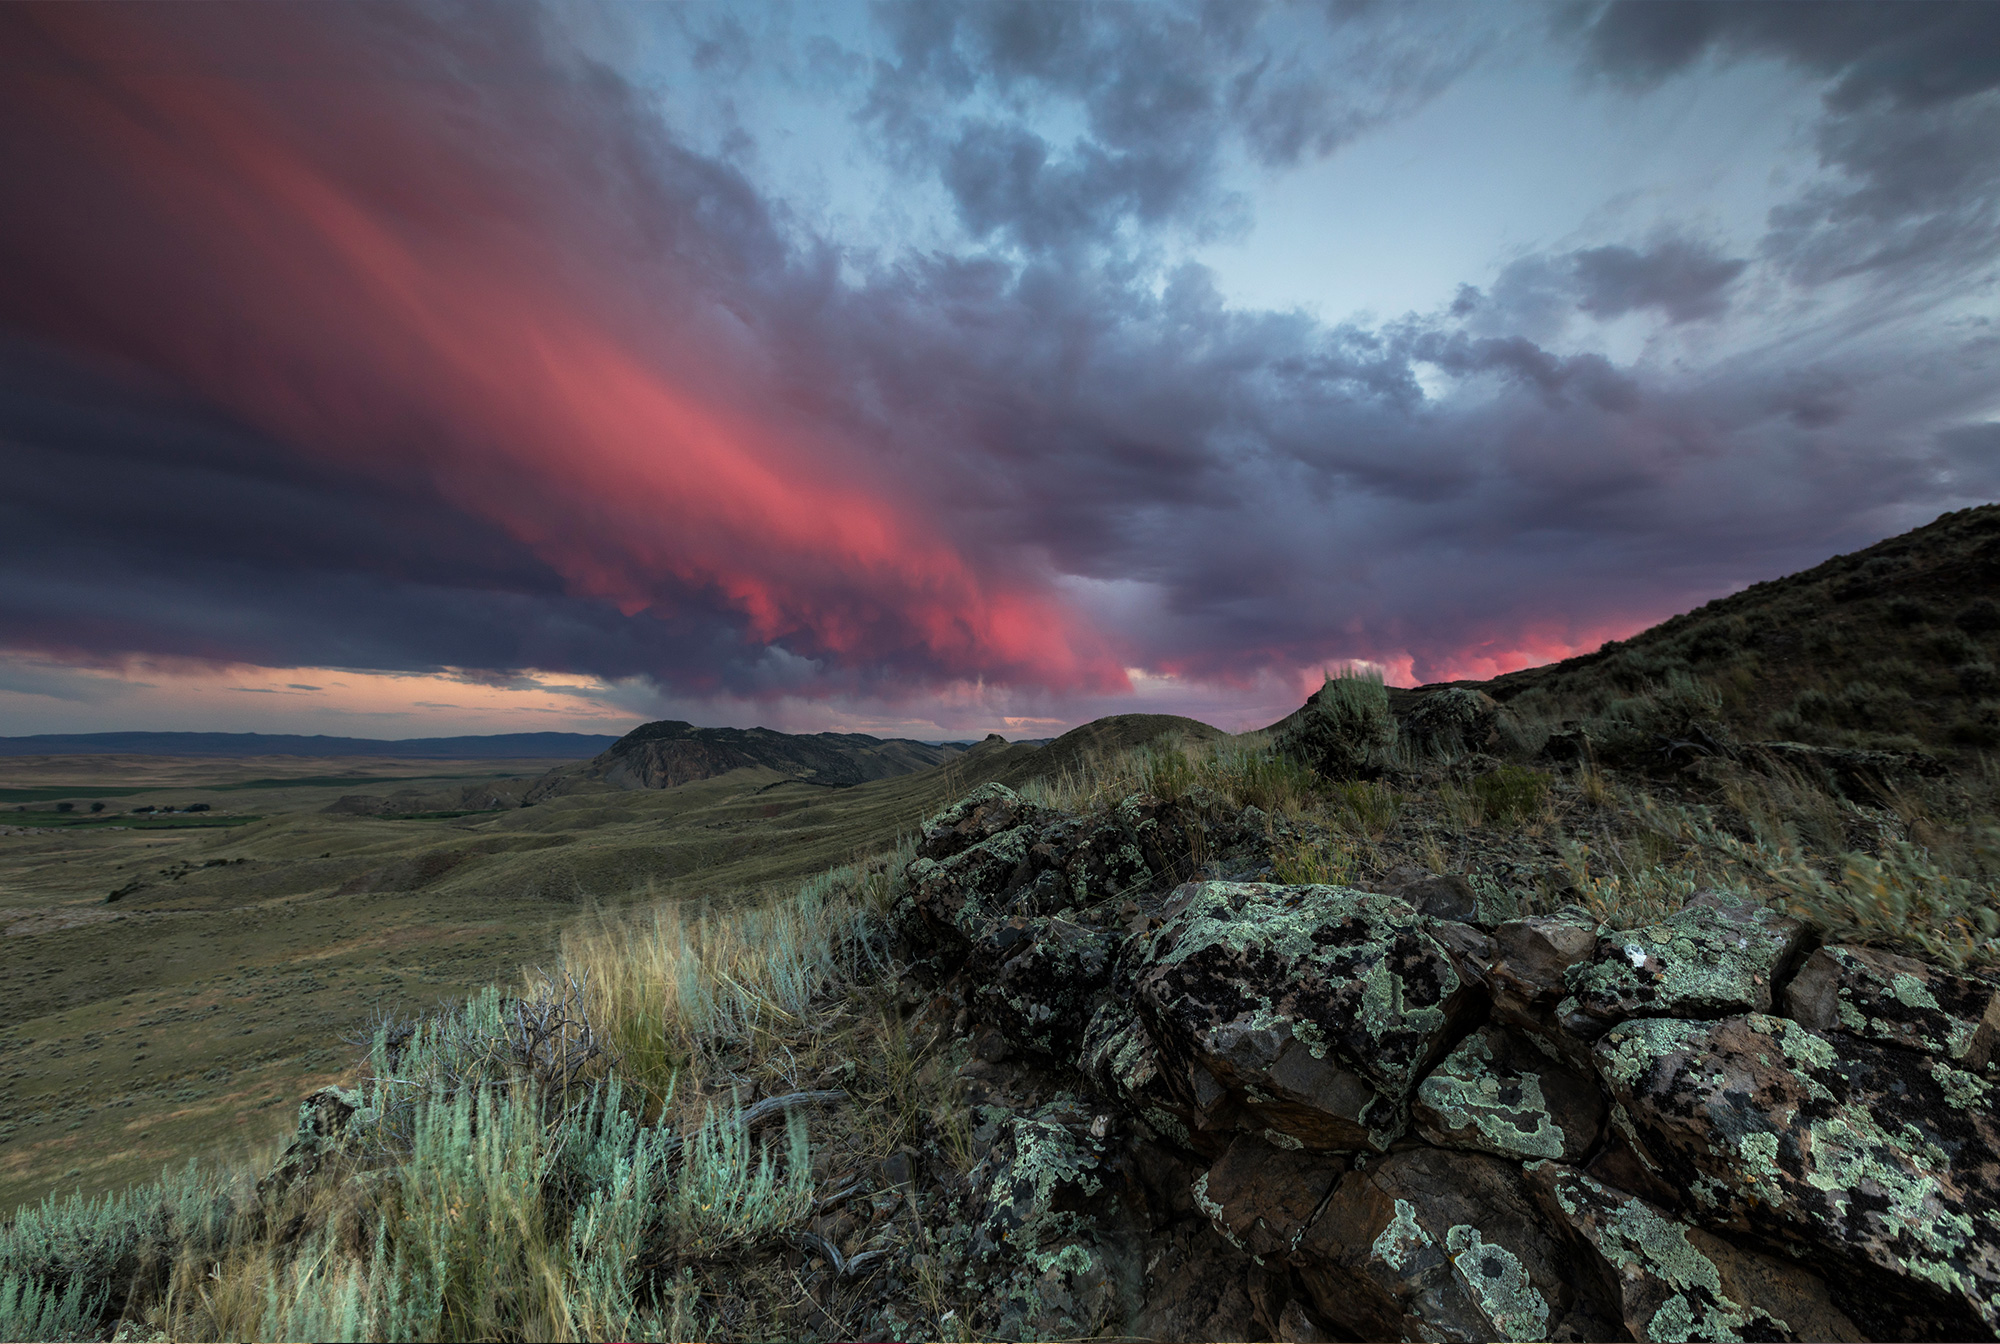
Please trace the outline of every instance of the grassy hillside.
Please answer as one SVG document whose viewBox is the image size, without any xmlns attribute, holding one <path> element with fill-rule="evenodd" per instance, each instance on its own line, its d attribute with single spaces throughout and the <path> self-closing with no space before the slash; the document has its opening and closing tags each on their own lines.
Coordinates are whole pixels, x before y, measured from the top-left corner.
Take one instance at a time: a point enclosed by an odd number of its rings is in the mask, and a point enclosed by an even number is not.
<svg viewBox="0 0 2000 1344">
<path fill-rule="evenodd" d="M 1964 765 L 2000 739 L 2000 504 L 1945 514 L 1930 524 L 1794 575 L 1752 586 L 1590 654 L 1480 682 L 1449 683 L 1482 689 L 1524 719 L 1558 725 L 1603 713 L 1615 702 L 1683 673 L 1706 682 L 1720 694 L 1722 717 L 1743 740 L 1788 740 L 1826 746 L 1930 752 Z M 1400 712 L 1428 688 L 1391 693 Z"/>
</svg>

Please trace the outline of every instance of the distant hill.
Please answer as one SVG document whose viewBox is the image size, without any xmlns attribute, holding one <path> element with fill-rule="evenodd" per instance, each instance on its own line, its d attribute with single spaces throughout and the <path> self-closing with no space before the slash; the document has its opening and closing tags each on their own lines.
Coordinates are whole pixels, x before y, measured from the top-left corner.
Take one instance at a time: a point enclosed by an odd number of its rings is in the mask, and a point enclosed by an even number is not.
<svg viewBox="0 0 2000 1344">
<path fill-rule="evenodd" d="M 696 728 L 684 721 L 658 721 L 634 729 L 587 762 L 552 770 L 527 793 L 527 803 L 603 784 L 620 789 L 660 789 L 706 779 L 740 768 L 767 768 L 811 784 L 841 787 L 908 774 L 938 766 L 965 753 L 958 746 L 854 734 L 827 733 L 795 735 L 762 728 Z"/>
<path fill-rule="evenodd" d="M 583 759 L 620 740 L 610 735 L 543 732 L 393 740 L 251 733 L 116 732 L 0 737 L 0 756 L 103 754 L 234 757 L 263 756 L 347 757 L 352 756 L 422 759 Z"/>
<path fill-rule="evenodd" d="M 1017 743 L 1001 762 L 997 757 L 989 777 L 1014 787 L 1036 778 L 1057 778 L 1067 771 L 1080 771 L 1094 758 L 1111 758 L 1123 750 L 1148 744 L 1162 737 L 1177 737 L 1190 743 L 1218 740 L 1229 735 L 1220 729 L 1184 716 L 1155 714 L 1121 714 L 1097 719 L 1026 751 Z"/>
</svg>

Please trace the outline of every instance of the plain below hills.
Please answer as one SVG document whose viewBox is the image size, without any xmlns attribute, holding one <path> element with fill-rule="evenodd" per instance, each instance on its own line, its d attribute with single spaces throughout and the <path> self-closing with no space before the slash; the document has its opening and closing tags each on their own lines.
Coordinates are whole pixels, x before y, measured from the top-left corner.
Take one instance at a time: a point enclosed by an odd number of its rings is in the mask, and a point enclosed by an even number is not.
<svg viewBox="0 0 2000 1344">
<path fill-rule="evenodd" d="M 600 751 L 618 740 L 608 735 L 549 732 L 480 735 L 392 740 L 312 735 L 135 731 L 0 737 L 0 757 L 130 754 L 164 757 L 362 757 L 439 760 L 498 759 L 576 759 Z"/>
</svg>

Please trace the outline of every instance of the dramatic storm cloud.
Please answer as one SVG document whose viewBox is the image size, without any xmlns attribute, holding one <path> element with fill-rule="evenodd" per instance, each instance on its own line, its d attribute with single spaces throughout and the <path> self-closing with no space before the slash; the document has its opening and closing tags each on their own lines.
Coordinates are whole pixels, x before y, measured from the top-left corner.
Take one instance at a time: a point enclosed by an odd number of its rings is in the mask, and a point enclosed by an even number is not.
<svg viewBox="0 0 2000 1344">
<path fill-rule="evenodd" d="M 589 713 L 941 733 L 1050 728 L 1121 708 L 1179 709 L 1239 727 L 1274 718 L 1327 663 L 1369 658 L 1403 681 L 1486 674 L 1588 648 L 1692 604 L 1995 494 L 2000 358 L 1993 289 L 2000 242 L 2000 39 L 1991 5 L 1280 6 L 996 4 L 840 8 L 19 5 L 0 10 L 0 169 L 17 190 L 0 224 L 0 731 L 82 726 L 119 681 L 315 668 L 588 701 Z M 327 677 L 269 673 L 242 700 L 329 695 Z"/>
</svg>

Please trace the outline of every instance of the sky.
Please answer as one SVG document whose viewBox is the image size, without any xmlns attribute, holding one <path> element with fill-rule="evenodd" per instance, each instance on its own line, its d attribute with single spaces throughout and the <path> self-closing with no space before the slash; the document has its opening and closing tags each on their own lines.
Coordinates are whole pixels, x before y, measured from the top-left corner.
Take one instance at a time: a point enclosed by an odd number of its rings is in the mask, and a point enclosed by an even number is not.
<svg viewBox="0 0 2000 1344">
<path fill-rule="evenodd" d="M 0 734 L 150 729 L 414 736 L 541 730 L 619 732 L 648 719 L 937 739 L 1046 736 L 1110 712 L 1173 712 L 1244 730 L 1289 713 L 1332 666 L 1364 662 L 1400 685 L 1489 675 L 1586 651 L 1704 602 L 2000 495 L 2000 4 L 1975 3 L 1527 3 L 425 4 L 11 4 L 0 15 L 0 460 Z"/>
</svg>

